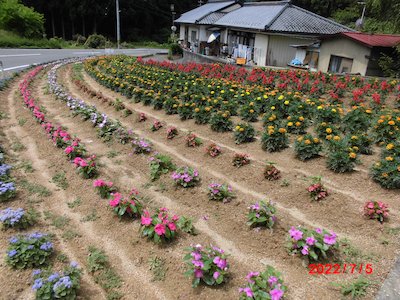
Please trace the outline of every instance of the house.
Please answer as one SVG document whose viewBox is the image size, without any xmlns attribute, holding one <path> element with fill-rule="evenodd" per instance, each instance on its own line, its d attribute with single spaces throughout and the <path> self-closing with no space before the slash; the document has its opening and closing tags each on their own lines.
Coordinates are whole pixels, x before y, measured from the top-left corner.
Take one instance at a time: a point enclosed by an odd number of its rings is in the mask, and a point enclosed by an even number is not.
<svg viewBox="0 0 400 300">
<path fill-rule="evenodd" d="M 321 43 L 318 70 L 325 72 L 338 73 L 358 73 L 364 76 L 383 76 L 382 72 L 378 64 L 378 60 L 383 53 L 390 56 L 393 52 L 395 46 L 400 44 L 400 35 L 377 34 L 373 34 L 354 32 L 343 32 L 333 36 L 323 37 Z"/>
<path fill-rule="evenodd" d="M 296 55 L 296 48 L 290 45 L 311 45 L 318 41 L 319 36 L 333 35 L 342 32 L 351 32 L 352 29 L 291 4 L 289 1 L 253 2 L 245 3 L 230 1 L 209 0 L 208 3 L 184 14 L 176 22 L 181 25 L 180 36 L 181 41 L 186 41 L 198 46 L 189 48 L 195 53 L 205 53 L 204 49 L 208 47 L 207 41 L 211 33 L 219 37 L 217 47 L 226 49 L 227 55 L 236 58 L 244 58 L 247 63 L 252 63 L 259 66 L 271 66 L 286 67 Z M 313 49 L 313 64 L 318 65 L 318 50 Z M 305 56 L 311 56 L 306 51 Z"/>
</svg>

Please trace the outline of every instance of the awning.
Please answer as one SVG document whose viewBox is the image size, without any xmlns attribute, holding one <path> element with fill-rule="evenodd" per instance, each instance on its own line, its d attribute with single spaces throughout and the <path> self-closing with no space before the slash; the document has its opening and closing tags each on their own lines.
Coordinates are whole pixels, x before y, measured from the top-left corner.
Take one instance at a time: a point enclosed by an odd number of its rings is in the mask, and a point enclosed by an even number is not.
<svg viewBox="0 0 400 300">
<path fill-rule="evenodd" d="M 207 43 L 210 43 L 217 39 L 220 35 L 220 32 L 216 32 L 216 31 L 212 33 L 209 37 Z"/>
</svg>

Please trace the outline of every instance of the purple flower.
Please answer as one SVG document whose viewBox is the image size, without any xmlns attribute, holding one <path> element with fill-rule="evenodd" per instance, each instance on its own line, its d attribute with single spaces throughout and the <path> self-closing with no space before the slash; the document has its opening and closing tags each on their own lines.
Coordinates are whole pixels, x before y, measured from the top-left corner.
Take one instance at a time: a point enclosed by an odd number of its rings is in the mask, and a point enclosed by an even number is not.
<svg viewBox="0 0 400 300">
<path fill-rule="evenodd" d="M 12 244 L 14 244 L 18 242 L 20 240 L 18 238 L 14 236 L 15 237 L 10 238 L 9 242 Z"/>
<path fill-rule="evenodd" d="M 32 288 L 33 290 L 37 290 L 41 288 L 43 285 L 43 280 L 40 278 L 39 278 L 35 280 L 33 285 Z"/>
<path fill-rule="evenodd" d="M 78 267 L 78 263 L 74 261 L 73 260 L 70 264 L 71 267 L 73 268 L 77 268 Z"/>
<path fill-rule="evenodd" d="M 192 260 L 192 264 L 196 267 L 201 269 L 202 268 L 204 267 L 204 263 L 202 261 L 198 260 Z"/>
<path fill-rule="evenodd" d="M 36 276 L 41 274 L 43 272 L 39 269 L 37 269 L 32 272 L 32 276 Z"/>
<path fill-rule="evenodd" d="M 201 254 L 197 252 L 192 252 L 191 255 L 194 259 L 195 261 L 196 259 L 196 261 L 201 259 Z"/>
<path fill-rule="evenodd" d="M 50 242 L 46 242 L 44 243 L 40 246 L 40 248 L 41 250 L 48 251 L 52 249 L 53 248 L 53 244 Z"/>
<path fill-rule="evenodd" d="M 334 245 L 336 243 L 336 239 L 337 235 L 332 231 L 331 230 L 331 235 L 327 234 L 324 235 L 324 240 L 323 238 L 324 243 L 328 244 L 329 245 Z"/>
<path fill-rule="evenodd" d="M 252 277 L 256 277 L 259 276 L 259 272 L 251 272 L 247 274 L 246 278 L 249 283 L 254 283 L 254 280 L 253 282 Z"/>
<path fill-rule="evenodd" d="M 315 229 L 316 233 L 321 234 L 322 232 L 323 231 L 319 228 L 317 228 Z"/>
<path fill-rule="evenodd" d="M 272 287 L 278 283 L 278 278 L 274 276 L 270 276 L 268 280 L 268 282 L 270 286 L 271 287 Z"/>
<path fill-rule="evenodd" d="M 7 253 L 10 258 L 13 257 L 18 254 L 18 251 L 14 249 L 9 251 L 7 252 L 9 253 Z"/>
<path fill-rule="evenodd" d="M 70 288 L 72 287 L 72 282 L 69 276 L 66 276 L 62 277 L 54 284 L 53 289 L 54 292 L 57 292 L 57 289 L 61 286 L 63 286 L 69 289 Z"/>
<path fill-rule="evenodd" d="M 54 273 L 50 275 L 47 280 L 48 282 L 52 282 L 58 279 L 60 276 L 58 273 Z"/>
<path fill-rule="evenodd" d="M 306 243 L 311 246 L 315 244 L 316 241 L 314 237 L 312 235 L 311 237 L 307 237 L 306 239 Z"/>
<path fill-rule="evenodd" d="M 274 289 L 270 291 L 271 299 L 272 300 L 280 300 L 282 297 L 284 293 L 282 290 L 278 289 Z"/>
<path fill-rule="evenodd" d="M 247 287 L 245 288 L 241 288 L 240 287 L 239 292 L 244 293 L 246 293 L 246 296 L 250 298 L 252 298 L 254 295 L 251 289 L 252 288 Z"/>
<path fill-rule="evenodd" d="M 225 259 L 222 259 L 218 256 L 214 258 L 213 263 L 217 265 L 220 269 L 224 269 L 225 268 L 227 264 Z"/>
<path fill-rule="evenodd" d="M 304 255 L 308 255 L 309 254 L 308 247 L 306 244 L 301 251 L 302 254 Z"/>
<path fill-rule="evenodd" d="M 195 269 L 194 272 L 194 274 L 196 278 L 200 278 L 203 277 L 203 271 L 200 269 Z"/>
<path fill-rule="evenodd" d="M 292 226 L 290 230 L 289 229 L 289 233 L 291 237 L 292 238 L 296 241 L 300 240 L 301 238 L 302 240 L 303 232 L 299 230 L 298 230 L 294 227 Z"/>
<path fill-rule="evenodd" d="M 217 280 L 220 274 L 220 273 L 216 271 L 215 273 L 214 271 L 213 277 L 216 281 Z"/>
</svg>

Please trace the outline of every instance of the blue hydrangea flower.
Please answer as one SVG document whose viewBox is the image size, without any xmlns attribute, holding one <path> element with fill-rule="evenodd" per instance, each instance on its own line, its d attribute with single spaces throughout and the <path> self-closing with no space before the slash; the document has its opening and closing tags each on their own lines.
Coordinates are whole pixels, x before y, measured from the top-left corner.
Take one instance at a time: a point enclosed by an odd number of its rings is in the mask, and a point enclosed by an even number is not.
<svg viewBox="0 0 400 300">
<path fill-rule="evenodd" d="M 58 288 L 62 286 L 62 285 L 67 288 L 71 288 L 72 286 L 72 282 L 69 276 L 66 276 L 62 277 L 55 283 L 53 287 L 53 291 L 56 292 Z"/>
<path fill-rule="evenodd" d="M 41 251 L 42 250 L 47 251 L 52 249 L 53 248 L 53 244 L 50 242 L 46 242 L 44 243 L 40 246 Z"/>
<path fill-rule="evenodd" d="M 60 277 L 60 276 L 57 272 L 52 274 L 48 277 L 47 281 L 49 282 L 53 282 L 54 281 Z"/>
<path fill-rule="evenodd" d="M 0 176 L 3 176 L 8 174 L 8 171 L 13 167 L 7 164 L 1 164 L 0 167 Z"/>
<path fill-rule="evenodd" d="M 0 181 L 0 195 L 2 195 L 9 191 L 15 191 L 15 186 L 13 182 L 4 182 Z"/>
<path fill-rule="evenodd" d="M 37 269 L 32 272 L 32 276 L 36 276 L 41 274 L 43 272 L 39 269 Z"/>
<path fill-rule="evenodd" d="M 33 233 L 29 235 L 28 236 L 29 239 L 39 239 L 45 236 L 47 236 L 39 232 L 34 232 L 36 233 Z"/>
<path fill-rule="evenodd" d="M 33 285 L 32 288 L 33 290 L 37 290 L 41 288 L 43 285 L 43 280 L 40 278 L 39 278 L 35 280 Z"/>
<path fill-rule="evenodd" d="M 0 221 L 4 223 L 7 223 L 12 226 L 20 222 L 25 213 L 24 209 L 22 208 L 15 209 L 15 210 L 11 208 L 7 208 L 7 209 L 0 211 Z"/>
<path fill-rule="evenodd" d="M 10 258 L 16 255 L 17 253 L 18 255 L 18 251 L 14 249 L 9 251 L 8 250 L 8 255 Z"/>
<path fill-rule="evenodd" d="M 19 240 L 19 238 L 15 236 L 11 238 L 10 238 L 9 242 L 12 244 L 14 244 L 18 242 Z"/>
</svg>

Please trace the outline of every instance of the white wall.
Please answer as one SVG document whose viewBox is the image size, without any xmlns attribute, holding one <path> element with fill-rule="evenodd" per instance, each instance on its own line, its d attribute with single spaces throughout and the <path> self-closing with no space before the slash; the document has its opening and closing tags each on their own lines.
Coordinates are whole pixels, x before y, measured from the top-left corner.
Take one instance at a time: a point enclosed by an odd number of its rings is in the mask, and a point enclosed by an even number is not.
<svg viewBox="0 0 400 300">
<path fill-rule="evenodd" d="M 255 39 L 254 52 L 255 50 L 254 54 L 255 64 L 256 62 L 258 66 L 266 66 L 266 57 L 268 46 L 269 40 L 269 36 L 264 34 L 256 34 Z"/>
<path fill-rule="evenodd" d="M 184 37 L 185 33 L 185 25 L 183 24 L 180 25 L 179 40 L 185 40 L 185 35 Z"/>
<path fill-rule="evenodd" d="M 208 37 L 206 27 L 205 25 L 201 25 L 199 28 L 199 42 L 206 41 L 208 40 Z"/>
<path fill-rule="evenodd" d="M 346 38 L 334 38 L 334 39 L 322 41 L 320 49 L 320 54 L 318 66 L 318 70 L 325 72 L 328 71 L 331 54 L 332 55 L 353 59 L 351 73 L 359 73 L 364 76 L 365 76 L 368 64 L 368 59 L 364 56 L 369 56 L 371 52 L 370 48 L 367 47 Z"/>
</svg>

